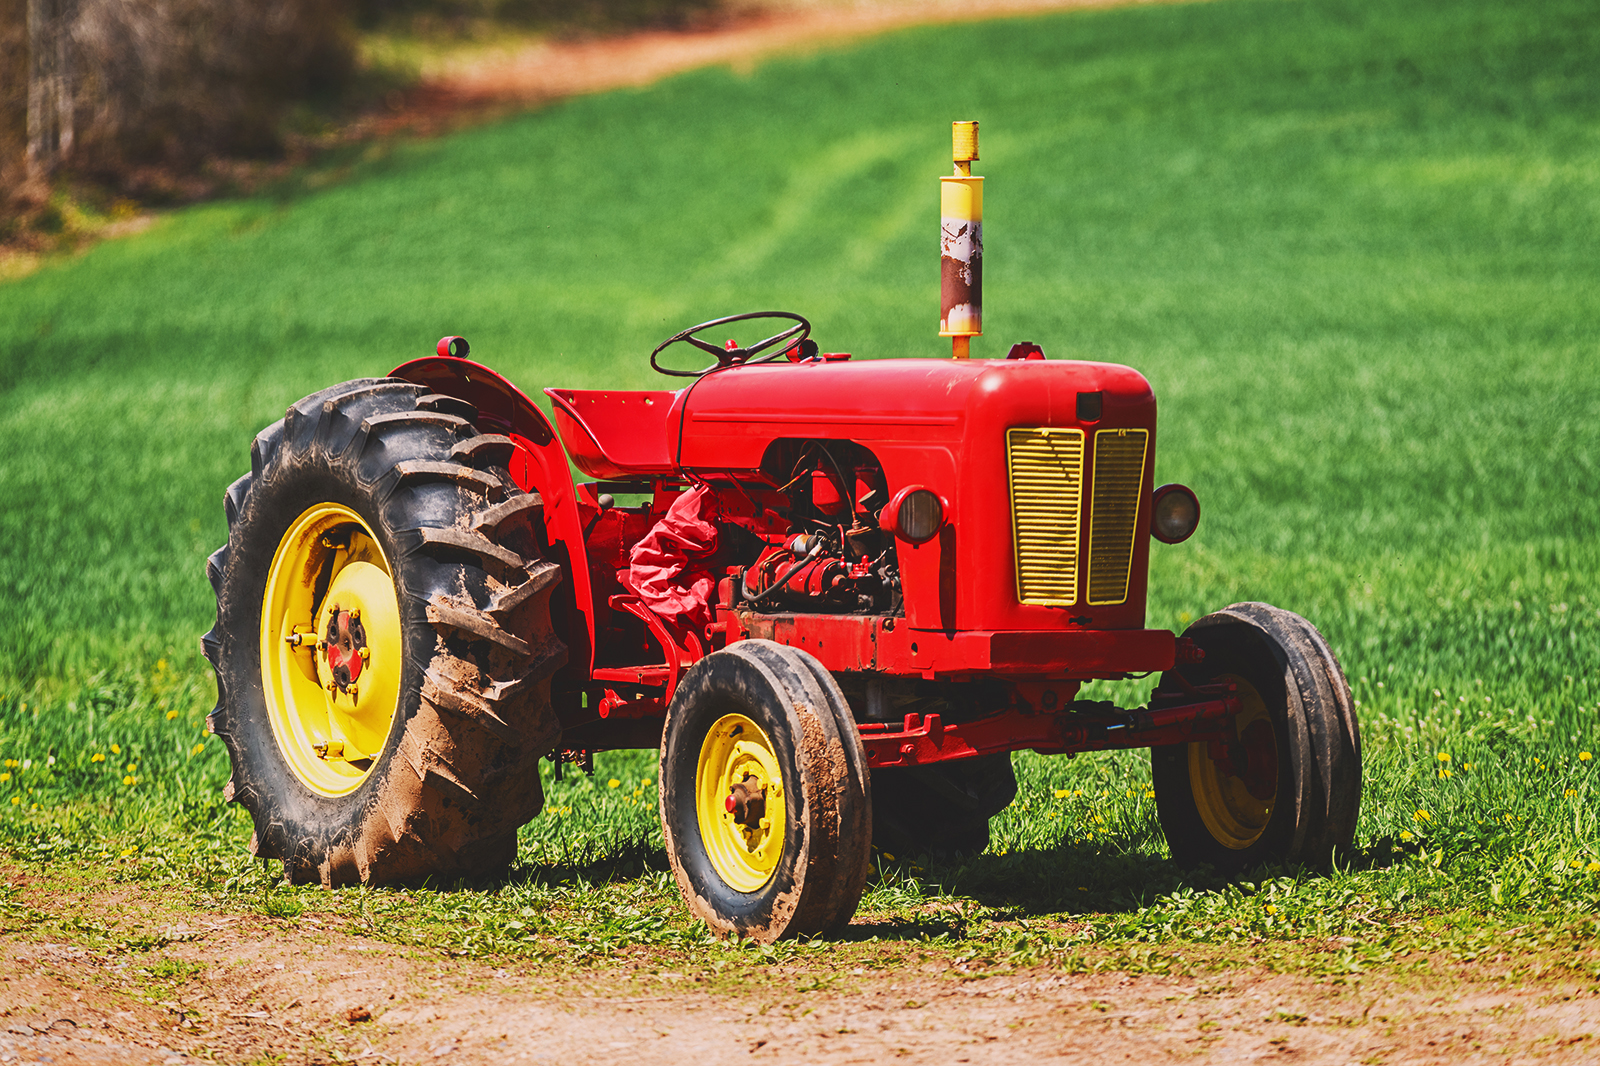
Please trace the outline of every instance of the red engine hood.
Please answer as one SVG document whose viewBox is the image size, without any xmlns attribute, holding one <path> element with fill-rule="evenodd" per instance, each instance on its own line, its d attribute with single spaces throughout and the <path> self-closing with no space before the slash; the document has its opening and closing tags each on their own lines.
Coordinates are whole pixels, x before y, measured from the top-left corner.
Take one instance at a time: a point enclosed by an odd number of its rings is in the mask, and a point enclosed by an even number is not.
<svg viewBox="0 0 1600 1066">
<path fill-rule="evenodd" d="M 777 438 L 849 438 L 871 447 L 875 441 L 952 445 L 970 432 L 999 434 L 1012 425 L 1074 425 L 1079 392 L 1104 392 L 1103 425 L 1143 425 L 1153 421 L 1154 396 L 1147 380 L 1135 370 L 1122 365 L 1073 361 L 895 359 L 863 362 L 758 365 L 712 375 L 679 394 L 666 423 L 673 438 L 682 424 L 682 465 L 696 470 L 755 470 L 769 444 Z"/>
</svg>

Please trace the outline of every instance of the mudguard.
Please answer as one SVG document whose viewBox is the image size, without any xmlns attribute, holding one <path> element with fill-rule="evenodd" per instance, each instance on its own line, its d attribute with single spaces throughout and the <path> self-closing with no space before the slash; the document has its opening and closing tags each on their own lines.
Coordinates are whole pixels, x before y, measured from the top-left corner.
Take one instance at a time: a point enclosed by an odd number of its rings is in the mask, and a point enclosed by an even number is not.
<svg viewBox="0 0 1600 1066">
<path fill-rule="evenodd" d="M 576 490 L 568 460 L 550 422 L 528 396 L 494 370 L 465 358 L 430 356 L 396 366 L 390 376 L 413 382 L 440 394 L 456 397 L 476 407 L 479 428 L 508 435 L 517 446 L 509 465 L 512 476 L 524 491 L 539 492 L 544 502 L 544 520 L 553 560 L 563 566 L 571 586 L 576 608 L 584 620 L 585 633 L 560 633 L 569 647 L 569 664 L 583 669 L 586 677 L 593 667 L 595 640 L 594 605 L 582 522 L 577 503 Z"/>
</svg>

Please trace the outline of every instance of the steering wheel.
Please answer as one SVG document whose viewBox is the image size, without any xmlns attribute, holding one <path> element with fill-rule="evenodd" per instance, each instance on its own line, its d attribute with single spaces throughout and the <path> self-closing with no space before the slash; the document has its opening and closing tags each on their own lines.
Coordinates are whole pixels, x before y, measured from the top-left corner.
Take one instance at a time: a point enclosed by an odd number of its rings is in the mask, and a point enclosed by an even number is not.
<svg viewBox="0 0 1600 1066">
<path fill-rule="evenodd" d="M 657 346 L 650 355 L 650 363 L 653 369 L 664 375 L 682 377 L 698 377 L 713 370 L 738 365 L 769 362 L 782 356 L 795 347 L 807 343 L 811 327 L 809 321 L 799 314 L 783 311 L 764 311 L 745 313 L 706 321 L 676 334 Z M 717 326 L 753 319 L 776 319 L 790 321 L 796 324 L 753 344 L 729 349 L 700 338 L 697 334 Z M 717 358 L 717 363 L 697 371 L 675 369 L 663 366 L 656 359 L 665 348 L 683 341 Z M 775 346 L 777 350 L 765 355 L 760 354 Z"/>
</svg>

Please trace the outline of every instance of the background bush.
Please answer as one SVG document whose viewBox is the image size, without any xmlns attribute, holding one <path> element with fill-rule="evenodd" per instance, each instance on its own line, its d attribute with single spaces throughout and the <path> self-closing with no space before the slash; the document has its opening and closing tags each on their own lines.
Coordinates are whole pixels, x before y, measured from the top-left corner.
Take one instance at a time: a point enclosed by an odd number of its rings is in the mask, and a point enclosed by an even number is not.
<svg viewBox="0 0 1600 1066">
<path fill-rule="evenodd" d="M 54 0 L 72 64 L 73 146 L 61 163 L 67 171 L 125 189 L 151 189 L 151 183 L 132 180 L 141 168 L 158 167 L 179 174 L 193 172 L 215 157 L 258 158 L 281 151 L 286 117 L 299 103 L 336 104 L 349 86 L 356 64 L 356 26 L 448 32 L 452 26 L 490 22 L 523 26 L 561 26 L 600 30 L 643 25 L 682 26 L 719 8 L 720 0 L 209 0 Z M 44 188 L 25 183 L 29 65 L 28 0 L 0 0 L 0 187 L 36 201 Z"/>
</svg>

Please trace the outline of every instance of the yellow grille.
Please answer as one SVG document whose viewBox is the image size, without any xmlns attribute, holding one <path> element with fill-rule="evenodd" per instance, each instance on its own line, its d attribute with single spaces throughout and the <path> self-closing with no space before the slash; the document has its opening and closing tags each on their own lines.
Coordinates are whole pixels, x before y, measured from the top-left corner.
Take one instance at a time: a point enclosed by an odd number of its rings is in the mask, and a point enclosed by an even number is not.
<svg viewBox="0 0 1600 1066">
<path fill-rule="evenodd" d="M 1084 435 L 1079 428 L 1018 428 L 1007 431 L 1007 454 L 1012 507 L 1018 598 L 1024 604 L 1069 605 L 1077 601 Z"/>
<path fill-rule="evenodd" d="M 1146 429 L 1101 430 L 1095 434 L 1092 503 L 1089 544 L 1088 603 L 1092 605 L 1122 604 L 1127 598 L 1148 437 Z"/>
</svg>

